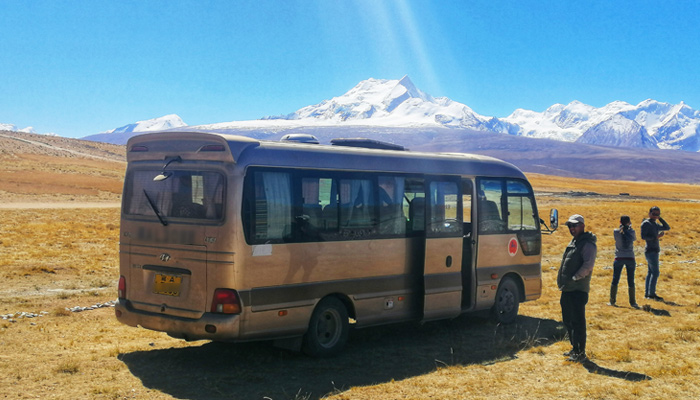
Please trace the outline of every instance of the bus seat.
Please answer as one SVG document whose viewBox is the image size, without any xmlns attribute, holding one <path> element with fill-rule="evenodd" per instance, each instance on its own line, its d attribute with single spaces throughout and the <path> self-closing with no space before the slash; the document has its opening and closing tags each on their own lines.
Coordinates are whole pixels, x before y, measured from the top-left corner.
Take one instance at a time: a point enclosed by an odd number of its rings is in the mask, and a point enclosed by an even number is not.
<svg viewBox="0 0 700 400">
<path fill-rule="evenodd" d="M 416 197 L 410 202 L 409 207 L 409 221 L 410 231 L 420 231 L 424 230 L 425 222 L 425 198 L 420 197 Z"/>
<path fill-rule="evenodd" d="M 482 200 L 481 205 L 482 216 L 482 220 L 500 220 L 501 218 L 499 210 L 496 202 L 488 200 Z"/>
<path fill-rule="evenodd" d="M 321 228 L 326 230 L 331 229 L 338 229 L 338 208 L 336 204 L 329 204 L 324 206 L 322 212 L 322 219 Z"/>
<path fill-rule="evenodd" d="M 302 204 L 302 214 L 308 216 L 309 218 L 308 220 L 309 224 L 315 227 L 319 227 L 323 226 L 322 223 L 322 209 L 321 205 L 315 204 Z"/>
</svg>

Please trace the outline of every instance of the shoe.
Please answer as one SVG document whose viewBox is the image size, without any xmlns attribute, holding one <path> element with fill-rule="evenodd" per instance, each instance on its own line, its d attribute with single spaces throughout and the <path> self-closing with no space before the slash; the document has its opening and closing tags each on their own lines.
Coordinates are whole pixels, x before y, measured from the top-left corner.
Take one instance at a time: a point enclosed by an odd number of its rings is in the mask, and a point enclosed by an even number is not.
<svg viewBox="0 0 700 400">
<path fill-rule="evenodd" d="M 567 361 L 574 362 L 583 362 L 587 360 L 587 357 L 585 353 L 572 353 L 568 359 L 567 360 Z"/>
<path fill-rule="evenodd" d="M 641 308 L 640 307 L 638 304 L 634 303 L 635 304 L 631 304 L 631 307 L 637 309 Z"/>
<path fill-rule="evenodd" d="M 563 353 L 564 358 L 565 357 L 568 357 L 572 355 L 573 354 L 573 350 L 570 350 Z"/>
<path fill-rule="evenodd" d="M 616 307 L 616 306 L 615 302 L 608 302 L 607 305 L 609 306 Z"/>
<path fill-rule="evenodd" d="M 654 295 L 649 298 L 657 301 L 661 301 L 665 300 L 661 297 L 657 295 Z"/>
</svg>

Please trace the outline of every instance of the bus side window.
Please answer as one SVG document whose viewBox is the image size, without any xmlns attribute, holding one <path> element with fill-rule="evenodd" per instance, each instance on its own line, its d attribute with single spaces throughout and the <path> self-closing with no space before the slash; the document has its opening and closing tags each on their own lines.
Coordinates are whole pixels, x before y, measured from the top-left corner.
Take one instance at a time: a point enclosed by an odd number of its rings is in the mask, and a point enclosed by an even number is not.
<svg viewBox="0 0 700 400">
<path fill-rule="evenodd" d="M 479 232 L 484 233 L 504 233 L 506 230 L 506 224 L 502 217 L 502 209 L 503 189 L 502 180 L 494 179 L 483 179 L 479 182 L 478 222 L 479 228 Z"/>
<path fill-rule="evenodd" d="M 404 236 L 406 232 L 406 217 L 403 210 L 404 178 L 396 176 L 378 176 L 379 206 L 379 231 L 381 235 L 390 237 L 399 236 Z"/>
<path fill-rule="evenodd" d="M 513 231 L 530 230 L 535 230 L 539 231 L 538 219 L 536 214 L 535 201 L 533 193 L 525 183 L 521 181 L 508 180 L 507 183 L 508 205 L 508 229 Z"/>
<path fill-rule="evenodd" d="M 463 236 L 470 236 L 472 231 L 472 192 L 473 186 L 471 181 L 466 179 L 462 181 L 462 210 L 463 232 Z"/>
<path fill-rule="evenodd" d="M 404 184 L 403 205 L 404 215 L 408 215 L 408 218 L 406 232 L 408 236 L 413 236 L 424 233 L 425 228 L 425 192 L 423 180 L 418 178 L 406 178 Z"/>
<path fill-rule="evenodd" d="M 430 202 L 430 222 L 428 231 L 428 235 L 433 236 L 447 236 L 462 235 L 463 229 L 462 222 L 459 214 L 458 193 L 458 186 L 456 182 L 444 181 L 432 181 L 429 186 Z"/>
<path fill-rule="evenodd" d="M 290 240 L 292 229 L 292 207 L 290 174 L 277 172 L 255 172 L 255 185 L 254 233 L 254 239 L 259 242 L 280 242 Z"/>
</svg>

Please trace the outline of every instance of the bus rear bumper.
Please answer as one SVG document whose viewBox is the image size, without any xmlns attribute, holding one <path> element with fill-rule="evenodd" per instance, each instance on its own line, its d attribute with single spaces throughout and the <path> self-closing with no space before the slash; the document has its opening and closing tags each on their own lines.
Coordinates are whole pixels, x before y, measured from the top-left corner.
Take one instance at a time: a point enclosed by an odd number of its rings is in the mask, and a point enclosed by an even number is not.
<svg viewBox="0 0 700 400">
<path fill-rule="evenodd" d="M 166 332 L 169 336 L 189 341 L 198 340 L 233 341 L 239 336 L 240 322 L 240 315 L 232 315 L 205 313 L 198 319 L 193 319 L 138 310 L 131 307 L 128 300 L 119 299 L 115 305 L 115 313 L 118 321 L 128 326 L 141 327 L 151 330 Z"/>
</svg>

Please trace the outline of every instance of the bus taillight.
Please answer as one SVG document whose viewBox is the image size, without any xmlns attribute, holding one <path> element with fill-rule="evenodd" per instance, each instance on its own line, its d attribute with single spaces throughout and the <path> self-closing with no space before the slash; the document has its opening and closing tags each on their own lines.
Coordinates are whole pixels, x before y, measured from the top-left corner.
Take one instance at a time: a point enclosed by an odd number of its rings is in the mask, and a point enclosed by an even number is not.
<svg viewBox="0 0 700 400">
<path fill-rule="evenodd" d="M 126 297 L 126 281 L 124 276 L 123 275 L 119 277 L 118 286 L 118 298 L 121 299 L 125 299 Z"/>
<path fill-rule="evenodd" d="M 236 291 L 232 289 L 216 289 L 214 293 L 211 309 L 211 313 L 235 314 L 239 314 L 241 311 L 241 307 L 239 297 Z"/>
</svg>

